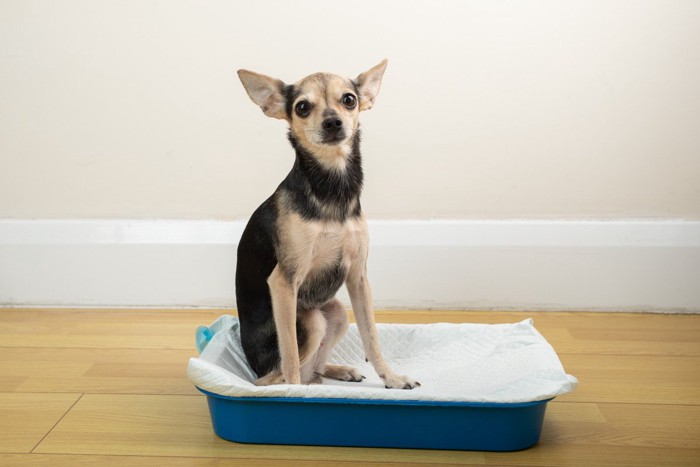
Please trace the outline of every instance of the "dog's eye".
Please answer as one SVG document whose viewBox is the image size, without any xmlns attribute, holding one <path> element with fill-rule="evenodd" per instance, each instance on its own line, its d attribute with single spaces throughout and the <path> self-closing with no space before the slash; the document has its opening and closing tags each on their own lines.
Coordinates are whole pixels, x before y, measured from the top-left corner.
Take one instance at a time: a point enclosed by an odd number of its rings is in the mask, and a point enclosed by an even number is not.
<svg viewBox="0 0 700 467">
<path fill-rule="evenodd" d="M 312 105 L 307 101 L 305 100 L 301 100 L 303 101 L 298 102 L 295 107 L 295 111 L 298 116 L 302 118 L 304 118 L 308 117 L 312 109 Z"/>
<path fill-rule="evenodd" d="M 348 93 L 344 95 L 343 94 L 342 102 L 344 106 L 348 109 L 352 109 L 356 107 L 357 103 L 357 99 L 356 98 L 353 94 Z"/>
</svg>

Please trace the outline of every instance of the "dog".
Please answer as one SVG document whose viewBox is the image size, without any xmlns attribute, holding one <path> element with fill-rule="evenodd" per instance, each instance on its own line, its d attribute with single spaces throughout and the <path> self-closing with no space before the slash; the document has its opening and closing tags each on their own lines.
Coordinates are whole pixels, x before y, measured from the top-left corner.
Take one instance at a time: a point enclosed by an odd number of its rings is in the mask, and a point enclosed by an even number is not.
<svg viewBox="0 0 700 467">
<path fill-rule="evenodd" d="M 242 345 L 249 364 L 258 377 L 256 385 L 289 384 L 319 384 L 322 376 L 337 380 L 358 382 L 366 378 L 354 367 L 326 364 L 330 351 L 348 329 L 348 317 L 344 306 L 335 296 L 341 285 L 346 285 L 366 355 L 387 388 L 412 389 L 421 385 L 416 380 L 392 372 L 382 356 L 374 319 L 371 292 L 367 277 L 368 229 L 360 204 L 363 176 L 360 151 L 359 113 L 373 107 L 387 64 L 386 59 L 353 80 L 327 73 L 314 73 L 293 84 L 246 70 L 239 70 L 238 75 L 249 97 L 267 116 L 287 121 L 289 125 L 288 137 L 296 157 L 292 169 L 271 196 L 253 212 L 239 242 L 236 275 L 236 293 Z"/>
</svg>

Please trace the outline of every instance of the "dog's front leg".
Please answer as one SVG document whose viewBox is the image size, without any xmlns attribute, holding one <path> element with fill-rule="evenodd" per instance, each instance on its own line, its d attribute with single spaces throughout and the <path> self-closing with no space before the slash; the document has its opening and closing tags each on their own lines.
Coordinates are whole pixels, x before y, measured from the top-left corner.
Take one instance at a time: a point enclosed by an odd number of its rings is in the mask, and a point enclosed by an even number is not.
<svg viewBox="0 0 700 467">
<path fill-rule="evenodd" d="M 296 287 L 285 277 L 278 264 L 269 277 L 268 282 L 272 301 L 273 315 L 277 333 L 282 373 L 286 384 L 300 384 L 300 362 L 296 328 L 297 294 Z"/>
<path fill-rule="evenodd" d="M 382 356 L 373 312 L 371 290 L 367 278 L 364 261 L 351 269 L 346 282 L 353 310 L 364 349 L 368 359 L 384 382 L 387 388 L 412 389 L 420 385 L 420 383 L 407 377 L 395 374 L 389 367 Z"/>
</svg>

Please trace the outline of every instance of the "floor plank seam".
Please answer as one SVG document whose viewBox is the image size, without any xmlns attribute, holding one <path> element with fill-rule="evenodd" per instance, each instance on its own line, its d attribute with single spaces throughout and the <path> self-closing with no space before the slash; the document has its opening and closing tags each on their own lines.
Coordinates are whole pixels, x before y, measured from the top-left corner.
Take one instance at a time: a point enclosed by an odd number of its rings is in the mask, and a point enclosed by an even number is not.
<svg viewBox="0 0 700 467">
<path fill-rule="evenodd" d="M 559 400 L 555 399 L 551 400 L 551 403 L 580 404 L 614 405 L 628 405 L 651 406 L 658 406 L 689 407 L 696 407 L 700 406 L 700 403 L 674 403 L 652 402 L 635 402 L 613 401 L 585 401 L 578 400 L 574 401 L 564 400 Z"/>
<path fill-rule="evenodd" d="M 20 452 L 14 453 L 3 452 L 2 454 L 33 456 L 56 456 L 93 458 L 97 457 L 147 459 L 180 459 L 229 461 L 268 462 L 272 465 L 281 462 L 300 461 L 293 457 L 270 458 L 262 457 L 221 457 L 194 456 L 146 454 L 129 454 L 115 453 L 105 454 L 71 453 L 62 452 L 56 453 L 24 453 Z M 422 459 L 411 460 L 406 459 L 399 461 L 382 460 L 378 461 L 371 461 L 373 465 L 427 465 L 444 466 L 461 465 L 463 464 L 445 463 L 441 462 L 428 464 Z M 357 465 L 357 461 L 344 461 L 331 457 L 325 458 L 303 459 L 314 465 L 322 465 L 326 463 L 335 465 L 340 464 Z M 435 453 L 447 452 L 452 453 L 463 453 L 466 458 L 475 455 L 502 454 L 509 454 L 509 452 L 502 453 L 490 451 L 452 451 L 434 450 Z M 378 450 L 383 450 L 388 448 L 359 447 L 348 448 L 341 447 L 337 449 Z M 410 448 L 389 448 L 404 452 L 422 450 Z M 470 463 L 467 465 L 479 466 L 488 465 L 484 463 Z M 235 446 L 241 443 L 225 441 Z M 314 447 L 312 446 L 303 446 L 289 445 L 293 447 Z M 326 448 L 336 448 L 332 446 L 322 446 Z M 261 444 L 255 446 L 268 446 Z M 521 464 L 525 467 L 529 464 Z M 247 444 L 240 444 L 247 447 Z"/>
<path fill-rule="evenodd" d="M 59 419 L 44 435 L 28 453 L 32 455 L 37 448 L 56 427 L 66 416 L 75 406 L 82 398 L 85 395 L 82 392 L 79 397 L 74 402 Z"/>
<path fill-rule="evenodd" d="M 48 394 L 52 395 L 63 394 L 75 394 L 79 393 L 83 396 L 97 395 L 104 396 L 158 396 L 165 397 L 169 396 L 188 397 L 207 397 L 203 394 L 167 393 L 150 393 L 142 392 L 138 393 L 126 392 L 91 392 L 69 391 L 48 391 L 44 390 L 40 391 L 31 391 L 24 390 L 20 391 L 0 391 L 0 394 Z"/>
<path fill-rule="evenodd" d="M 609 405 L 641 406 L 652 406 L 675 407 L 700 407 L 700 403 L 674 403 L 652 402 L 633 402 L 601 401 L 561 401 L 553 400 L 550 402 L 573 404 L 586 404 Z"/>
</svg>

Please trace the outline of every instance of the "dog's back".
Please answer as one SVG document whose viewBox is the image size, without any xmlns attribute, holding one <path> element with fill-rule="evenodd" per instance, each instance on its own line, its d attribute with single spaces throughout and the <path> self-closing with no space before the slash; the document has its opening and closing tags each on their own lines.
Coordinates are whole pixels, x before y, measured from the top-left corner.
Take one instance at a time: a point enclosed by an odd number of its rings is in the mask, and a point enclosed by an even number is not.
<svg viewBox="0 0 700 467">
<path fill-rule="evenodd" d="M 242 345 L 251 368 L 259 375 L 268 374 L 279 362 L 279 353 L 277 347 L 277 339 L 272 312 L 272 304 L 267 279 L 277 263 L 275 245 L 276 212 L 273 195 L 264 202 L 251 216 L 239 242 L 237 256 L 236 279 L 236 296 L 241 332 Z"/>
</svg>

